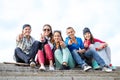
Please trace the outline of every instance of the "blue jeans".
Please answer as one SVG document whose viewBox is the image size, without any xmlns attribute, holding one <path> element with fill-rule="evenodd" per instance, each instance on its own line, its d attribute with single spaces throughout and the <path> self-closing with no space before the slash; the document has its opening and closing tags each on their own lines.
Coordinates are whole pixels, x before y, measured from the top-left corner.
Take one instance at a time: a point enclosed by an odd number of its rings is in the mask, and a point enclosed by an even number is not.
<svg viewBox="0 0 120 80">
<path fill-rule="evenodd" d="M 41 42 L 35 41 L 32 46 L 30 51 L 29 54 L 26 54 L 26 53 L 22 51 L 23 50 L 18 47 L 15 49 L 15 54 L 14 55 L 16 59 L 16 63 L 17 62 L 29 63 L 30 58 L 31 59 L 35 59 L 35 57 L 37 53 L 40 43 Z"/>
<path fill-rule="evenodd" d="M 73 50 L 71 53 L 76 63 L 82 67 L 86 64 L 84 60 L 83 60 L 79 54 L 81 54 L 76 51 L 78 50 Z"/>
<path fill-rule="evenodd" d="M 106 65 L 103 59 L 98 55 L 97 51 L 96 51 L 93 49 L 88 49 L 84 54 L 86 57 L 95 59 L 96 60 L 98 64 L 101 64 L 99 65 L 103 67 L 105 65 Z"/>
</svg>

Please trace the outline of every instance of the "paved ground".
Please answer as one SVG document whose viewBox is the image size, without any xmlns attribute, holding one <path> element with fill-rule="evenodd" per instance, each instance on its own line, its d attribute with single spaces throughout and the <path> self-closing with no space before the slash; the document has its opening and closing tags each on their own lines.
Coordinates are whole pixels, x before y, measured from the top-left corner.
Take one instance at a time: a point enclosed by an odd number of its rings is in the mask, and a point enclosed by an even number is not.
<svg viewBox="0 0 120 80">
<path fill-rule="evenodd" d="M 0 80 L 120 80 L 120 67 L 117 68 L 116 71 L 110 72 L 112 73 L 107 73 L 99 70 L 95 71 L 97 70 L 91 70 L 87 72 L 85 72 L 79 69 L 80 68 L 76 68 L 73 70 L 61 70 L 63 71 L 59 70 L 51 71 L 48 70 L 44 72 L 39 71 L 38 68 L 39 67 L 33 68 L 28 67 L 30 66 L 25 67 L 27 66 L 18 66 L 11 64 L 6 64 L 0 63 Z"/>
</svg>

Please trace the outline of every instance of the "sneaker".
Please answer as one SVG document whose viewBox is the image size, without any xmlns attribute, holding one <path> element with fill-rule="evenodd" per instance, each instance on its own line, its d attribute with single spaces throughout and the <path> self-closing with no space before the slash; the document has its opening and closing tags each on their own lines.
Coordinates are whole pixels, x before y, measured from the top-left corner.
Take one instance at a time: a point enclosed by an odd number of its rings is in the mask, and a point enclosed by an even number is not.
<svg viewBox="0 0 120 80">
<path fill-rule="evenodd" d="M 101 67 L 99 66 L 97 66 L 92 68 L 95 70 L 101 70 Z"/>
<path fill-rule="evenodd" d="M 117 69 L 116 66 L 110 66 L 110 68 L 114 71 Z"/>
<path fill-rule="evenodd" d="M 43 66 L 42 66 L 38 69 L 41 71 L 45 71 L 47 69 Z"/>
<path fill-rule="evenodd" d="M 112 72 L 112 68 L 111 70 L 108 66 L 104 66 L 102 69 L 102 71 L 108 72 Z"/>
<path fill-rule="evenodd" d="M 84 65 L 83 68 L 84 71 L 87 71 L 91 69 L 92 67 L 88 65 Z"/>
<path fill-rule="evenodd" d="M 65 66 L 63 65 L 58 69 L 61 70 L 65 70 Z"/>
<path fill-rule="evenodd" d="M 111 68 L 114 72 L 116 70 L 116 66 L 114 66 L 111 64 L 109 64 L 110 70 Z"/>
<path fill-rule="evenodd" d="M 70 67 L 66 65 L 62 65 L 60 69 L 58 70 L 70 70 Z"/>
<path fill-rule="evenodd" d="M 92 66 L 94 70 L 100 70 L 101 68 L 95 60 L 92 61 Z"/>
<path fill-rule="evenodd" d="M 31 62 L 30 63 L 30 67 L 33 68 L 36 66 L 35 62 L 33 61 Z"/>
<path fill-rule="evenodd" d="M 54 66 L 49 66 L 49 70 L 52 71 L 54 71 L 54 69 L 55 71 Z"/>
</svg>

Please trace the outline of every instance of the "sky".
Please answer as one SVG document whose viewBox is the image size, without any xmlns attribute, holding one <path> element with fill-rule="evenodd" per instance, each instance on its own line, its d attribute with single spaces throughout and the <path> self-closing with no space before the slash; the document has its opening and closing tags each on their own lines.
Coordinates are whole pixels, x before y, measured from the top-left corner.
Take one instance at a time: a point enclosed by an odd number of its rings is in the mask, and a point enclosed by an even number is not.
<svg viewBox="0 0 120 80">
<path fill-rule="evenodd" d="M 120 42 L 120 23 L 119 25 L 120 19 L 120 15 L 119 17 L 120 11 L 120 0 L 0 0 L 0 62 L 14 62 L 13 58 L 14 52 L 14 50 L 16 46 L 16 36 L 22 32 L 22 26 L 25 24 L 30 24 L 32 27 L 32 31 L 31 35 L 37 40 L 39 40 L 40 36 L 40 35 L 42 32 L 42 28 L 44 24 L 49 24 L 52 26 L 53 30 L 61 30 L 62 32 L 63 37 L 65 40 L 66 34 L 66 28 L 70 26 L 74 28 L 76 32 L 76 36 L 80 37 L 84 40 L 82 31 L 84 27 L 89 27 L 94 37 L 99 39 L 108 43 L 111 49 L 111 54 L 112 64 L 116 66 L 120 66 L 120 50 L 119 48 L 120 44 L 119 40 Z"/>
</svg>

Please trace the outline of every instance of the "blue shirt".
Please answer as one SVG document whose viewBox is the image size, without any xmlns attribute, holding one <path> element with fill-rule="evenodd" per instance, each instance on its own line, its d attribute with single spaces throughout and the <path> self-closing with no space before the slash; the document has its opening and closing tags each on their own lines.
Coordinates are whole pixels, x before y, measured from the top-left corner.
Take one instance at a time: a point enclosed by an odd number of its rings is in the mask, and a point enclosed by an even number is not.
<svg viewBox="0 0 120 80">
<path fill-rule="evenodd" d="M 68 42 L 70 39 L 70 37 L 66 37 L 65 42 L 68 47 L 70 51 L 72 51 L 76 49 L 76 50 L 83 49 L 84 49 L 84 44 L 81 38 L 77 37 L 75 37 L 77 42 L 78 43 L 73 43 L 70 45 L 69 46 Z"/>
</svg>

